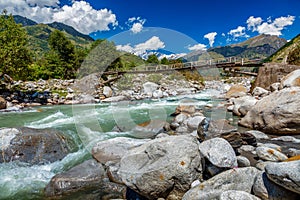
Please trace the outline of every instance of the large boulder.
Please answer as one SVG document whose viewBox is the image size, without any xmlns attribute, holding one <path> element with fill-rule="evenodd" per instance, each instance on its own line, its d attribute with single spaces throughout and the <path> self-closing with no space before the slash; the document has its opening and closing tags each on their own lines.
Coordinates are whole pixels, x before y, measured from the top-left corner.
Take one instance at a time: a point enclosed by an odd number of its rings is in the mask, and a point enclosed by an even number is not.
<svg viewBox="0 0 300 200">
<path fill-rule="evenodd" d="M 247 90 L 247 88 L 245 86 L 241 85 L 233 85 L 226 94 L 225 97 L 225 98 L 229 99 L 231 98 L 235 98 L 239 97 L 246 96 Z"/>
<path fill-rule="evenodd" d="M 20 161 L 32 164 L 43 164 L 60 160 L 64 158 L 68 154 L 70 150 L 69 146 L 70 142 L 62 133 L 55 130 L 49 129 L 43 129 L 21 128 L 17 129 L 13 128 L 2 128 L 0 131 L 0 154 L 3 156 L 0 156 L 0 163 L 5 162 L 16 161 Z"/>
<path fill-rule="evenodd" d="M 275 183 L 289 190 L 297 193 L 300 194 L 300 160 L 296 161 L 278 163 L 272 163 L 268 164 L 265 168 L 267 176 L 267 177 Z"/>
<path fill-rule="evenodd" d="M 92 159 L 84 162 L 76 166 L 65 172 L 55 175 L 45 189 L 45 195 L 53 199 L 100 199 L 123 198 L 127 187 L 121 185 L 109 182 L 105 171 L 102 165 Z"/>
<path fill-rule="evenodd" d="M 116 137 L 118 138 L 108 139 L 110 140 L 101 141 L 94 145 L 92 149 L 92 154 L 95 159 L 99 162 L 103 164 L 104 164 L 109 161 L 113 161 L 117 162 L 120 161 L 123 156 L 127 154 L 130 149 L 137 147 L 151 140 L 143 140 L 130 138 L 122 137 Z"/>
<path fill-rule="evenodd" d="M 111 88 L 107 86 L 104 86 L 103 91 L 103 95 L 105 95 L 105 97 L 110 98 L 108 97 L 112 97 L 113 93 L 113 92 Z"/>
<path fill-rule="evenodd" d="M 258 100 L 251 96 L 244 96 L 239 98 L 233 99 L 234 106 L 233 109 L 233 113 L 239 116 L 243 116 L 246 115 L 249 110 L 255 105 L 257 101 Z"/>
<path fill-rule="evenodd" d="M 299 102 L 300 94 L 300 87 L 294 87 L 292 88 L 288 88 L 278 91 L 274 92 L 268 96 L 265 97 L 256 103 L 253 107 L 240 122 L 240 125 L 253 129 L 261 130 L 266 133 L 281 134 L 300 134 L 300 100 Z"/>
<path fill-rule="evenodd" d="M 6 109 L 7 105 L 7 104 L 6 100 L 2 97 L 0 97 L 0 111 L 2 109 Z"/>
<path fill-rule="evenodd" d="M 158 88 L 158 85 L 155 83 L 151 82 L 147 82 L 143 84 L 143 89 L 144 93 L 150 96 L 152 96 L 153 92 Z"/>
<path fill-rule="evenodd" d="M 214 138 L 209 140 L 202 142 L 199 146 L 200 153 L 211 163 L 215 166 L 217 167 L 224 168 L 232 168 L 237 167 L 237 159 L 234 151 L 230 144 L 225 139 L 219 138 Z"/>
<path fill-rule="evenodd" d="M 149 138 L 153 138 L 159 134 L 160 133 L 164 132 L 166 127 L 168 124 L 166 121 L 162 120 L 157 120 L 153 119 L 155 120 L 148 121 L 144 123 L 136 125 L 131 131 L 131 135 L 136 138 L 142 138 L 140 139 Z"/>
<path fill-rule="evenodd" d="M 287 159 L 288 159 L 288 157 L 282 153 L 274 149 L 262 146 L 256 148 L 257 156 L 261 159 L 267 161 L 272 161 L 274 162 L 283 161 Z"/>
<path fill-rule="evenodd" d="M 219 198 L 219 200 L 259 200 L 261 199 L 257 197 L 246 192 L 242 191 L 233 190 L 230 190 L 226 191 L 222 193 L 221 194 Z"/>
<path fill-rule="evenodd" d="M 299 69 L 297 70 L 296 70 L 290 73 L 282 79 L 280 84 L 280 88 L 292 87 L 297 86 L 295 87 L 300 87 L 300 69 Z"/>
<path fill-rule="evenodd" d="M 195 180 L 202 177 L 202 170 L 201 157 L 198 148 L 198 141 L 194 137 L 187 135 L 181 135 L 179 136 L 173 136 L 158 138 L 146 143 L 139 147 L 135 148 L 122 158 L 119 173 L 124 183 L 133 190 L 150 199 L 156 199 L 160 197 L 166 198 L 168 196 L 172 196 L 172 199 L 181 199 L 182 195 L 188 190 L 191 184 Z"/>
<path fill-rule="evenodd" d="M 183 200 L 192 200 L 190 199 L 196 200 L 217 199 L 224 192 L 230 190 L 237 190 L 246 192 L 250 193 L 255 180 L 259 172 L 256 168 L 252 167 L 247 167 L 245 168 L 240 168 L 228 170 L 217 175 L 208 180 L 203 182 L 199 185 L 192 188 L 183 196 Z"/>
<path fill-rule="evenodd" d="M 299 195 L 284 188 L 274 183 L 268 179 L 266 173 L 264 172 L 260 172 L 253 186 L 253 193 L 257 196 L 264 200 L 295 200 L 299 199 Z"/>
</svg>

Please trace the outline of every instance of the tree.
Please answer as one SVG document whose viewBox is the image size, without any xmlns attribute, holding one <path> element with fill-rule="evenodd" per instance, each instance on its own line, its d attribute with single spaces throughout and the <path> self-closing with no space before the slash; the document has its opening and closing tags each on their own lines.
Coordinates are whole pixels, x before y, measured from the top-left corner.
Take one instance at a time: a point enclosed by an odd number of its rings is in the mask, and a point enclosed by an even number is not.
<svg viewBox="0 0 300 200">
<path fill-rule="evenodd" d="M 161 59 L 161 64 L 168 65 L 169 64 L 169 60 L 165 57 Z"/>
<path fill-rule="evenodd" d="M 300 45 L 297 46 L 297 47 L 288 54 L 287 60 L 288 64 L 300 65 Z"/>
<path fill-rule="evenodd" d="M 149 54 L 147 61 L 146 62 L 150 63 L 159 64 L 159 61 L 156 55 L 155 54 L 151 54 L 150 56 Z"/>
<path fill-rule="evenodd" d="M 48 42 L 50 49 L 50 51 L 46 56 L 48 63 L 52 69 L 50 70 L 53 70 L 53 74 L 52 78 L 62 78 L 66 79 L 75 77 L 76 71 L 79 68 L 80 64 L 77 59 L 75 48 L 74 46 L 69 39 L 67 39 L 63 32 L 62 32 L 58 30 L 54 30 L 50 35 Z"/>
<path fill-rule="evenodd" d="M 5 10 L 0 17 L 0 71 L 7 74 L 15 79 L 23 79 L 27 77 L 29 73 L 28 67 L 32 62 L 31 54 L 27 46 L 27 41 L 28 37 L 26 32 L 20 24 L 16 24 L 12 15 L 7 15 Z"/>
</svg>

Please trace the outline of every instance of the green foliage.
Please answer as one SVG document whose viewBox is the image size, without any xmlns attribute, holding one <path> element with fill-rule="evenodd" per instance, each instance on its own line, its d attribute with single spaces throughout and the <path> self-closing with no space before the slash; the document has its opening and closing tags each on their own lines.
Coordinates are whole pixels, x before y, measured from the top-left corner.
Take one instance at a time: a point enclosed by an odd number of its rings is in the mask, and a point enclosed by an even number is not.
<svg viewBox="0 0 300 200">
<path fill-rule="evenodd" d="M 161 80 L 163 77 L 161 74 L 150 74 L 147 78 L 147 80 L 154 83 L 159 84 Z"/>
<path fill-rule="evenodd" d="M 27 36 L 26 32 L 22 29 L 21 25 L 15 23 L 14 19 L 13 19 L 12 15 L 7 16 L 5 12 L 0 16 L 0 71 L 9 75 L 15 79 L 25 79 L 28 75 L 28 66 L 32 63 L 31 54 L 27 47 Z"/>
<path fill-rule="evenodd" d="M 170 64 L 169 63 L 169 60 L 165 57 L 161 59 L 161 64 L 166 65 Z"/>
<path fill-rule="evenodd" d="M 151 54 L 150 56 L 149 54 L 147 61 L 146 62 L 148 63 L 159 64 L 159 62 L 158 58 L 155 54 Z"/>
<path fill-rule="evenodd" d="M 296 48 L 288 54 L 287 61 L 290 64 L 296 65 L 300 65 L 300 44 L 298 44 Z"/>
</svg>

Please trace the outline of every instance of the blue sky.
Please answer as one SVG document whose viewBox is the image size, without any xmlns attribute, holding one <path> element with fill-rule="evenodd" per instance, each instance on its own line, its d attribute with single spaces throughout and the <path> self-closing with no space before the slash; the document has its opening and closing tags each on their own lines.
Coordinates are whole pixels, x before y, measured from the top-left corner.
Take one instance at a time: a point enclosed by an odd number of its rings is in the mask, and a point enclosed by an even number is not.
<svg viewBox="0 0 300 200">
<path fill-rule="evenodd" d="M 107 38 L 114 41 L 118 45 L 120 49 L 133 52 L 148 50 L 164 49 L 177 53 L 209 48 L 213 46 L 225 45 L 239 42 L 263 33 L 278 36 L 289 40 L 300 33 L 300 0 L 253 0 L 249 1 L 231 0 L 208 0 L 206 1 L 198 0 L 93 0 L 78 1 L 70 0 L 0 0 L 0 9 L 5 9 L 14 14 L 19 14 L 25 16 L 38 22 L 47 23 L 55 21 L 59 21 L 72 26 L 81 32 L 88 34 L 95 38 Z"/>
</svg>

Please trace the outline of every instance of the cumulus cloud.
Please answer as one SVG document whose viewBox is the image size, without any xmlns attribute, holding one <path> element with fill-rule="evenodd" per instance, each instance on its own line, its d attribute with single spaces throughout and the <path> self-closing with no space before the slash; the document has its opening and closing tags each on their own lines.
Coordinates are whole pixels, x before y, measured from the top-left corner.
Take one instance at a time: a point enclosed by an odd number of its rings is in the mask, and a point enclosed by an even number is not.
<svg viewBox="0 0 300 200">
<path fill-rule="evenodd" d="M 0 9 L 6 9 L 9 13 L 21 15 L 36 21 L 40 23 L 50 23 L 56 21 L 72 26 L 79 31 L 83 33 L 88 34 L 92 32 L 101 31 L 106 31 L 110 30 L 110 26 L 117 26 L 118 22 L 117 23 L 116 15 L 112 13 L 112 11 L 105 8 L 98 10 L 94 9 L 88 2 L 84 1 L 72 1 L 72 5 L 66 5 L 62 7 L 59 7 L 59 0 L 13 0 L 15 1 L 7 0 L 0 0 Z"/>
<path fill-rule="evenodd" d="M 206 50 L 206 45 L 202 44 L 196 44 L 196 45 L 188 47 L 189 50 L 192 51 L 202 50 Z"/>
<path fill-rule="evenodd" d="M 162 54 L 157 58 L 160 60 L 164 58 L 164 57 L 170 60 L 174 60 L 180 58 L 181 58 L 187 55 L 187 53 L 179 53 L 177 54 L 173 54 L 165 55 L 167 54 Z"/>
<path fill-rule="evenodd" d="M 250 16 L 247 21 L 247 24 L 248 30 L 252 30 L 253 32 L 256 31 L 258 26 L 261 25 L 262 21 L 263 21 L 261 17 L 259 17 L 255 18 L 254 16 Z"/>
<path fill-rule="evenodd" d="M 134 35 L 135 34 L 136 34 L 142 31 L 143 29 L 143 27 L 146 21 L 146 19 L 142 19 L 141 17 L 131 17 L 131 19 L 130 17 L 126 23 Z"/>
<path fill-rule="evenodd" d="M 164 42 L 160 40 L 160 38 L 156 36 L 153 36 L 153 37 L 143 43 L 138 44 L 133 47 L 129 44 L 123 45 L 117 45 L 117 50 L 124 51 L 128 52 L 133 53 L 136 55 L 141 55 L 147 51 L 148 50 L 156 50 L 164 48 L 165 46 Z"/>
<path fill-rule="evenodd" d="M 208 39 L 209 41 L 210 47 L 212 47 L 214 43 L 215 39 L 215 38 L 217 34 L 216 32 L 213 32 L 209 33 L 205 35 L 204 34 L 204 38 Z"/>
<path fill-rule="evenodd" d="M 229 31 L 228 34 L 232 36 L 233 36 L 234 39 L 241 37 L 249 37 L 246 33 L 246 28 L 241 26 L 236 27 L 238 28 Z"/>
<path fill-rule="evenodd" d="M 295 19 L 295 16 L 279 17 L 272 21 L 273 20 L 269 17 L 266 22 L 263 23 L 263 20 L 259 17 L 255 18 L 252 16 L 247 20 L 248 28 L 249 30 L 256 31 L 260 34 L 264 34 L 273 35 L 279 36 L 282 35 L 282 30 L 287 26 L 292 25 Z"/>
</svg>

